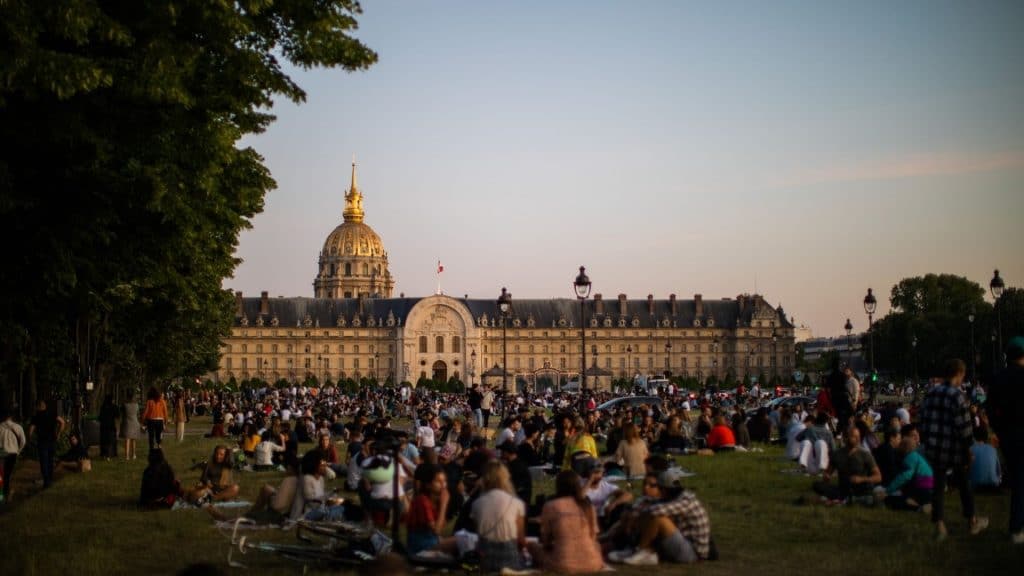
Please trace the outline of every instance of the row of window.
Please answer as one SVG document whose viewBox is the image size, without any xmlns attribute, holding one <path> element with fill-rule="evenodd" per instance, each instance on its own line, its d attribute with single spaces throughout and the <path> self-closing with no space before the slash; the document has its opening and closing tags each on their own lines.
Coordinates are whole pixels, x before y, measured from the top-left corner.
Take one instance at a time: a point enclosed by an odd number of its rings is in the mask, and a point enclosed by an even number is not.
<svg viewBox="0 0 1024 576">
<path fill-rule="evenodd" d="M 445 353 L 445 336 L 439 335 L 434 338 L 434 348 L 433 352 L 438 353 Z M 451 336 L 451 347 L 450 352 L 455 353 L 460 353 L 462 350 L 462 340 L 460 336 Z M 419 347 L 419 353 L 424 354 L 428 353 L 428 345 L 429 341 L 427 336 L 420 336 L 418 341 Z"/>
<path fill-rule="evenodd" d="M 760 367 L 766 365 L 775 366 L 775 359 L 757 356 L 753 358 L 745 357 L 744 365 L 748 367 L 754 365 Z M 552 367 L 548 359 L 543 357 L 538 364 L 537 359 L 531 357 L 526 359 L 525 365 L 528 370 L 535 370 L 540 367 Z M 558 359 L 558 369 L 565 370 L 569 366 L 577 367 L 581 358 L 569 359 L 562 357 Z M 697 357 L 693 365 L 696 369 L 716 367 L 715 360 L 707 361 Z M 725 357 L 716 364 L 724 367 L 736 366 L 737 362 L 731 357 Z M 521 358 L 513 358 L 510 365 L 516 369 L 522 369 L 524 364 Z M 647 357 L 645 364 L 648 369 L 653 369 L 657 361 L 656 357 Z M 663 367 L 667 370 L 677 367 L 669 358 L 663 358 Z M 643 360 L 640 356 L 632 358 L 633 369 L 640 369 Z M 613 368 L 613 358 L 604 357 L 604 368 L 609 369 Z M 618 364 L 620 369 L 626 369 L 628 359 L 619 357 Z M 683 369 L 689 368 L 689 359 L 684 357 L 680 361 Z M 788 356 L 783 358 L 782 365 L 788 368 L 791 364 Z M 484 366 L 490 366 L 492 360 L 484 357 Z M 496 358 L 492 361 L 498 366 L 501 362 L 501 358 Z M 587 362 L 593 363 L 594 359 Z"/>
<path fill-rule="evenodd" d="M 291 358 L 285 359 L 279 363 L 279 359 L 273 357 L 266 361 L 256 357 L 255 370 L 276 370 L 280 368 L 294 369 L 295 361 Z M 332 368 L 331 359 L 325 357 L 320 359 L 304 358 L 302 365 L 308 369 L 317 368 L 321 370 L 328 370 Z M 239 358 L 239 369 L 245 370 L 249 368 L 249 358 Z M 224 360 L 227 371 L 235 368 L 234 358 L 228 357 Z M 354 369 L 360 369 L 360 358 L 352 358 L 350 366 Z M 335 368 L 346 369 L 346 359 L 340 358 Z M 394 358 L 386 358 L 386 368 L 393 369 L 395 364 Z M 367 366 L 372 370 L 375 366 L 375 358 L 367 358 Z M 385 364 L 382 360 L 381 365 Z"/>
<path fill-rule="evenodd" d="M 269 346 L 270 353 L 275 354 L 280 353 L 281 349 L 278 344 L 273 344 Z M 296 352 L 296 348 L 291 344 L 286 344 L 284 348 L 285 353 L 291 354 Z M 324 343 L 318 353 L 331 354 L 330 345 Z M 360 345 L 356 344 L 351 346 L 350 353 L 358 355 L 361 351 Z M 346 353 L 346 345 L 340 343 L 336 348 L 336 353 L 342 354 Z M 303 348 L 304 353 L 309 354 L 314 353 L 314 346 L 307 344 Z M 258 355 L 264 353 L 264 346 L 261 344 L 255 344 L 255 351 Z M 249 345 L 244 343 L 240 345 L 240 352 L 244 354 L 248 352 Z M 224 348 L 224 353 L 230 353 L 234 352 L 232 344 L 226 344 Z M 394 354 L 394 344 L 388 344 L 387 349 L 387 353 Z M 374 354 L 377 350 L 372 344 L 368 346 L 370 354 Z"/>
<path fill-rule="evenodd" d="M 716 353 L 720 352 L 724 354 L 736 352 L 723 346 L 696 344 L 691 345 L 683 344 L 677 344 L 667 353 L 684 353 L 688 352 L 699 353 Z M 638 344 L 635 348 L 630 344 L 623 344 L 618 346 L 618 353 L 625 354 L 633 353 L 638 355 L 644 353 Z M 649 343 L 646 347 L 646 354 L 662 353 L 662 350 L 655 350 L 655 346 Z M 604 354 L 612 354 L 612 345 L 604 345 Z M 549 354 L 549 345 L 544 345 L 540 347 L 542 354 Z M 511 349 L 511 353 L 521 353 L 521 347 L 517 344 Z M 535 345 L 528 345 L 526 352 L 530 354 L 535 353 Z M 567 352 L 567 345 L 561 344 L 558 351 L 563 354 Z M 425 337 L 421 337 L 421 353 L 425 353 Z M 574 353 L 579 353 L 582 349 L 582 344 L 578 344 L 574 346 Z M 777 352 L 786 352 L 786 346 L 777 346 Z M 502 352 L 501 343 L 494 346 L 496 352 Z M 489 346 L 485 344 L 483 350 L 484 354 L 489 352 Z M 633 349 L 627 352 L 627 348 Z M 769 350 L 765 347 L 764 351 Z"/>
</svg>

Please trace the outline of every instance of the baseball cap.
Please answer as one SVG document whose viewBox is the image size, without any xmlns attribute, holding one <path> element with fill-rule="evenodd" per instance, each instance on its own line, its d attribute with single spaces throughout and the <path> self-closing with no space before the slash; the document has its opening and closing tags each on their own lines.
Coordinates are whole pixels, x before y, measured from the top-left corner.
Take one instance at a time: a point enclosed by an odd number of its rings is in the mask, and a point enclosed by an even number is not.
<svg viewBox="0 0 1024 576">
<path fill-rule="evenodd" d="M 572 469 L 582 478 L 587 478 L 595 471 L 603 468 L 601 462 L 592 456 L 588 456 L 572 460 Z"/>
<path fill-rule="evenodd" d="M 663 471 L 658 474 L 657 479 L 658 486 L 662 488 L 671 488 L 680 487 L 681 480 L 684 476 L 682 470 L 675 468 L 670 468 Z"/>
</svg>

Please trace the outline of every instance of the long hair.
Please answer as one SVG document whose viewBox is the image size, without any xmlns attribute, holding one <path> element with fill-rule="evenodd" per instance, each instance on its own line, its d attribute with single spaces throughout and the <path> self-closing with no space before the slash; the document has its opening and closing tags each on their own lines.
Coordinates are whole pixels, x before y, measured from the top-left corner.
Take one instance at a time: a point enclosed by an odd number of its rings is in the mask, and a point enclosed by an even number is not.
<svg viewBox="0 0 1024 576">
<path fill-rule="evenodd" d="M 159 399 L 160 395 L 159 390 L 155 386 L 151 386 L 147 393 L 147 399 L 155 401 Z"/>
<path fill-rule="evenodd" d="M 639 439 L 639 435 L 638 430 L 636 425 L 632 423 L 627 423 L 623 428 L 623 438 L 628 444 L 632 444 Z"/>
<path fill-rule="evenodd" d="M 581 480 L 578 474 L 571 470 L 563 470 L 556 476 L 555 485 L 555 498 L 568 497 L 572 499 L 577 505 L 589 524 L 592 518 L 591 512 L 593 505 L 586 496 L 581 484 Z M 594 531 L 595 527 L 591 524 L 590 529 Z"/>
<path fill-rule="evenodd" d="M 485 466 L 482 478 L 483 491 L 487 491 L 495 489 L 501 490 L 513 495 L 515 494 L 508 469 L 501 461 L 495 460 L 490 460 Z"/>
</svg>

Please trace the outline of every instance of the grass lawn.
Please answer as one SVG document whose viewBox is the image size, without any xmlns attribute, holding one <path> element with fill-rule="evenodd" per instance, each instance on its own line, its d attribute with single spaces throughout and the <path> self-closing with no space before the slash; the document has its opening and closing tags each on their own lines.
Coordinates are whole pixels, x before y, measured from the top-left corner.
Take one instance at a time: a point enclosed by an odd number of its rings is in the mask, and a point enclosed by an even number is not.
<svg viewBox="0 0 1024 576">
<path fill-rule="evenodd" d="M 978 511 L 992 519 L 990 530 L 978 537 L 968 538 L 955 493 L 946 496 L 950 540 L 939 545 L 932 541 L 931 524 L 923 514 L 861 508 L 832 508 L 794 503 L 809 492 L 810 479 L 779 472 L 792 466 L 775 449 L 766 452 L 682 458 L 682 465 L 699 474 L 686 482 L 707 506 L 722 559 L 692 567 L 659 567 L 653 570 L 666 574 L 692 570 L 705 574 L 791 575 L 804 570 L 819 574 L 1020 574 L 1024 569 L 1024 546 L 1011 547 L 1006 530 L 1009 497 L 1005 494 L 977 496 Z M 15 487 L 22 490 L 0 515 L 0 560 L 4 574 L 53 575 L 170 574 L 195 561 L 213 562 L 228 570 L 226 563 L 228 544 L 201 510 L 142 512 L 135 507 L 146 451 L 143 439 L 137 461 L 95 461 L 91 474 L 66 474 L 49 489 L 26 498 L 23 482 Z M 188 485 L 198 477 L 198 472 L 185 472 L 194 459 L 206 458 L 217 442 L 190 434 L 180 446 L 169 435 L 163 446 L 182 483 Z M 250 553 L 243 558 L 254 574 L 301 574 L 301 566 L 266 554 Z M 237 475 L 245 499 L 252 500 L 263 483 L 278 483 L 281 473 L 246 473 Z M 292 533 L 276 530 L 254 531 L 249 538 L 295 541 Z M 36 461 L 21 460 L 16 475 L 26 479 L 39 473 Z M 197 419 L 190 426 L 190 433 L 209 430 L 209 419 Z M 639 574 L 642 570 L 617 567 L 619 573 Z"/>
</svg>

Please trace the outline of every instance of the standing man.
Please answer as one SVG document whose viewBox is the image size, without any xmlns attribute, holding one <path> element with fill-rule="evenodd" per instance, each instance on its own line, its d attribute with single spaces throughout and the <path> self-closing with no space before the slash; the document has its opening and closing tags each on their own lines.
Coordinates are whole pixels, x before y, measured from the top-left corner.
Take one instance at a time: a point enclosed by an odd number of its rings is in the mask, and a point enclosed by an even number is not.
<svg viewBox="0 0 1024 576">
<path fill-rule="evenodd" d="M 26 443 L 26 438 L 22 426 L 14 421 L 9 411 L 3 408 L 0 412 L 0 456 L 3 468 L 2 483 L 3 488 L 1 500 L 9 502 L 13 472 L 18 456 Z"/>
<path fill-rule="evenodd" d="M 495 396 L 493 390 L 489 387 L 485 387 L 482 397 L 481 403 L 482 421 L 482 428 L 488 428 L 489 420 L 493 408 Z"/>
<path fill-rule="evenodd" d="M 483 428 L 483 419 L 481 407 L 483 396 L 480 391 L 478 384 L 474 383 L 472 386 L 468 396 L 468 402 L 470 409 L 472 412 L 477 429 Z"/>
<path fill-rule="evenodd" d="M 43 489 L 47 488 L 52 484 L 56 443 L 66 424 L 64 419 L 56 414 L 54 410 L 48 408 L 45 400 L 39 400 L 37 404 L 37 410 L 31 420 L 28 434 L 30 438 L 35 432 L 40 469 L 43 481 Z"/>
<path fill-rule="evenodd" d="M 987 404 L 991 422 L 999 439 L 1006 462 L 1006 482 L 1011 491 L 1010 514 L 1009 528 L 1013 545 L 1024 545 L 1024 337 L 1018 336 L 1010 340 L 1006 353 L 1008 365 L 998 376 L 994 384 L 990 389 Z"/>
<path fill-rule="evenodd" d="M 943 373 L 944 382 L 931 388 L 922 402 L 920 432 L 922 436 L 926 458 L 932 464 L 935 474 L 932 520 L 936 527 L 936 539 L 940 541 L 947 539 L 947 529 L 944 522 L 944 494 L 947 482 L 946 471 L 952 469 L 952 480 L 958 488 L 964 517 L 969 520 L 971 534 L 976 535 L 987 527 L 989 518 L 976 516 L 974 505 L 973 490 L 969 483 L 970 447 L 972 443 L 972 429 L 968 403 L 961 389 L 966 370 L 964 362 L 959 359 L 952 359 L 946 362 Z"/>
</svg>

